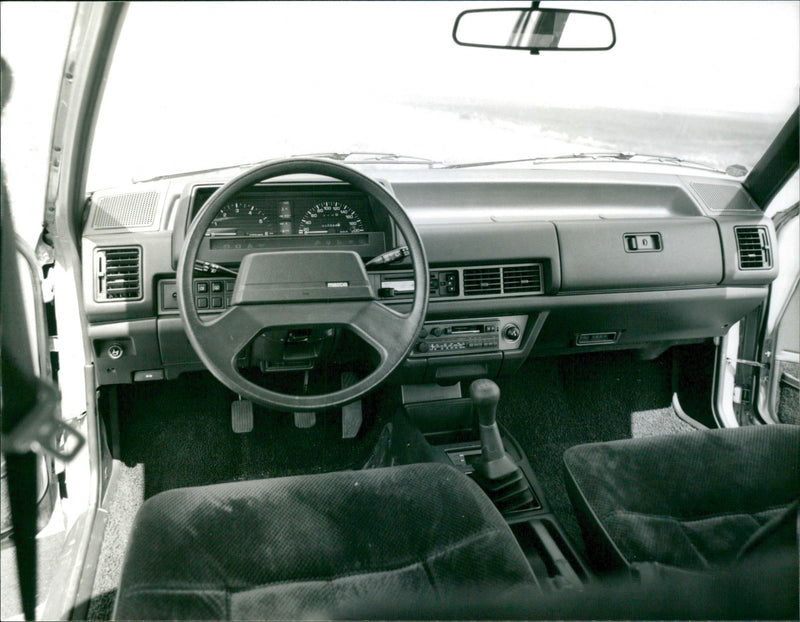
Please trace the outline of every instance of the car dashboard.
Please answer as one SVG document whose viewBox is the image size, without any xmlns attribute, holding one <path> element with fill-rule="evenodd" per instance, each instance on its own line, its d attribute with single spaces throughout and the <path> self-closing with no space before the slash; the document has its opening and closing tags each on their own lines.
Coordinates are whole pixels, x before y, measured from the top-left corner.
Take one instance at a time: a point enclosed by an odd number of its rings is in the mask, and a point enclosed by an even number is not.
<svg viewBox="0 0 800 622">
<path fill-rule="evenodd" d="M 666 168 L 460 169 L 385 166 L 360 167 L 396 196 L 419 231 L 427 255 L 430 285 L 427 321 L 413 350 L 394 377 L 401 383 L 416 384 L 513 374 L 526 358 L 607 349 L 637 349 L 644 357 L 654 357 L 673 345 L 700 342 L 724 335 L 732 325 L 762 302 L 777 271 L 774 229 L 738 181 L 719 175 L 678 174 Z M 172 378 L 203 367 L 185 336 L 178 310 L 176 272 L 181 248 L 194 217 L 216 189 L 230 177 L 223 171 L 145 182 L 95 192 L 87 203 L 82 240 L 84 302 L 100 385 Z M 203 237 L 193 289 L 195 305 L 200 314 L 220 313 L 229 307 L 237 266 L 248 253 L 278 250 L 348 249 L 356 252 L 366 261 L 404 244 L 395 226 L 369 197 L 341 182 L 312 176 L 295 176 L 258 184 L 238 194 L 222 207 Z M 415 285 L 408 258 L 367 271 L 374 292 L 386 305 L 408 308 Z"/>
</svg>

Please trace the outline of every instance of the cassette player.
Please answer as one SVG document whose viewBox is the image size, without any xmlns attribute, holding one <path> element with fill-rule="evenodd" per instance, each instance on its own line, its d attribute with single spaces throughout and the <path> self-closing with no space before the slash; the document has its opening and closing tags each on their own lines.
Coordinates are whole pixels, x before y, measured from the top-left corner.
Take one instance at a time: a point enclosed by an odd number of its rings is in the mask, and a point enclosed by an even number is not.
<svg viewBox="0 0 800 622">
<path fill-rule="evenodd" d="M 426 323 L 420 333 L 419 339 L 410 356 L 424 356 L 447 355 L 462 353 L 494 352 L 500 350 L 500 320 L 470 320 L 453 322 L 436 322 Z"/>
</svg>

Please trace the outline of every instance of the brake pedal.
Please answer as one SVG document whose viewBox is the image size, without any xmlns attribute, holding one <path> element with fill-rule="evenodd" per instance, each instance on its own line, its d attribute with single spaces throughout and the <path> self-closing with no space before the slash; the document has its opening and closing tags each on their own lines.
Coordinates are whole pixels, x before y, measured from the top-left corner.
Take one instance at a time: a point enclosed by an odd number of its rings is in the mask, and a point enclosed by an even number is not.
<svg viewBox="0 0 800 622">
<path fill-rule="evenodd" d="M 316 416 L 315 412 L 294 412 L 294 422 L 296 427 L 304 429 L 313 427 L 316 423 Z"/>
<path fill-rule="evenodd" d="M 240 399 L 231 403 L 231 422 L 233 433 L 242 434 L 251 432 L 253 428 L 253 403 L 248 400 Z"/>
<path fill-rule="evenodd" d="M 356 437 L 361 427 L 363 419 L 362 406 L 361 400 L 358 400 L 342 407 L 342 439 L 351 439 Z M 354 372 L 345 372 L 341 374 L 341 385 L 342 389 L 349 387 L 356 383 L 359 379 Z"/>
</svg>

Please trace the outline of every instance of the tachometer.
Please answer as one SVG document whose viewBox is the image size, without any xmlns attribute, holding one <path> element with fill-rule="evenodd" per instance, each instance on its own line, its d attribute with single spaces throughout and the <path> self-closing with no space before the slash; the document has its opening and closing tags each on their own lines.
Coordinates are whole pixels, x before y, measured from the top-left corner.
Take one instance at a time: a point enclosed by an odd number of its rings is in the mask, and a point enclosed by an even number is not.
<svg viewBox="0 0 800 622">
<path fill-rule="evenodd" d="M 336 201 L 325 201 L 315 205 L 305 213 L 300 222 L 298 233 L 305 234 L 350 233 L 364 232 L 364 228 L 361 218 L 353 208 L 343 203 Z"/>
<path fill-rule="evenodd" d="M 239 201 L 234 201 L 222 207 L 214 219 L 211 224 L 211 228 L 222 228 L 258 224 L 263 224 L 264 220 L 264 215 L 261 209 L 250 203 Z"/>
</svg>

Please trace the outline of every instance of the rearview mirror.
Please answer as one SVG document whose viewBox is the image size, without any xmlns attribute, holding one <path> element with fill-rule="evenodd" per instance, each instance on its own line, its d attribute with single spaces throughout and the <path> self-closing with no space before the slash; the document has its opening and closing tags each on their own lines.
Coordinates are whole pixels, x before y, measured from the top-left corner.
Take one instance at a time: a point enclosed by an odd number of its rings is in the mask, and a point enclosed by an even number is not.
<svg viewBox="0 0 800 622">
<path fill-rule="evenodd" d="M 469 10 L 461 12 L 454 23 L 453 38 L 458 45 L 477 47 L 527 50 L 536 55 L 540 51 L 574 51 L 607 50 L 613 47 L 616 41 L 614 25 L 611 19 L 604 13 L 563 9 L 532 9 L 503 8 Z"/>
</svg>

